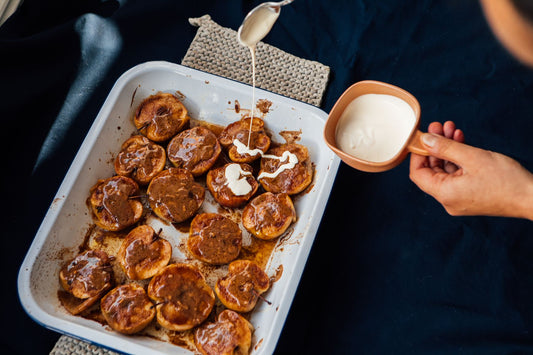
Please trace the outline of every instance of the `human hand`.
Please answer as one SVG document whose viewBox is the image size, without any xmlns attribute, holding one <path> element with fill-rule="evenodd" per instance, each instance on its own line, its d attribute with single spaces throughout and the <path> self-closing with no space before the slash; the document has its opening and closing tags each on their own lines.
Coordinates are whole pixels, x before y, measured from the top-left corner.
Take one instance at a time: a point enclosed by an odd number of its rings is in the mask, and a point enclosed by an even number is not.
<svg viewBox="0 0 533 355">
<path fill-rule="evenodd" d="M 454 122 L 448 121 L 443 125 L 435 121 L 428 127 L 428 133 L 422 134 L 422 142 L 430 154 L 429 158 L 411 153 L 410 170 L 410 178 L 417 186 L 440 202 L 450 215 L 485 215 L 527 218 L 533 220 L 533 175 L 514 160 L 504 155 L 464 144 L 464 136 L 463 131 L 456 129 Z"/>
</svg>

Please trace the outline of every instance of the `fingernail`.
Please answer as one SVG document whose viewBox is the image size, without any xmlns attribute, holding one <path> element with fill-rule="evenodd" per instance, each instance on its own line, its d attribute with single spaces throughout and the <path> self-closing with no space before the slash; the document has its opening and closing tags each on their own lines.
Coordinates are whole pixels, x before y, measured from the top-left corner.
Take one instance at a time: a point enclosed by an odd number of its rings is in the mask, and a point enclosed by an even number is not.
<svg viewBox="0 0 533 355">
<path fill-rule="evenodd" d="M 435 135 L 431 133 L 424 133 L 421 138 L 422 142 L 427 146 L 430 147 L 434 147 L 434 146 L 436 143 L 437 139 L 436 135 Z"/>
</svg>

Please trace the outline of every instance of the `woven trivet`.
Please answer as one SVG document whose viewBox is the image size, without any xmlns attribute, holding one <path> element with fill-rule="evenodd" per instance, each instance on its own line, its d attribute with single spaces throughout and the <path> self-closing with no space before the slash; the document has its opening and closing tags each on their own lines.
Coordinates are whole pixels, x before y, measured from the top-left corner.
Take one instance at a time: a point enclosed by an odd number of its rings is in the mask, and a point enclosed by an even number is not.
<svg viewBox="0 0 533 355">
<path fill-rule="evenodd" d="M 330 68 L 318 62 L 304 59 L 297 57 L 265 43 L 259 42 L 256 48 L 256 86 L 260 88 L 317 106 L 320 105 L 329 78 Z M 205 15 L 199 18 L 192 18 L 188 21 L 199 28 L 181 64 L 193 68 L 205 71 L 252 85 L 252 63 L 250 50 L 238 42 L 235 31 L 229 28 L 224 28 L 213 21 L 209 15 Z"/>
<path fill-rule="evenodd" d="M 65 335 L 62 335 L 56 343 L 54 347 L 50 353 L 50 355 L 70 355 L 74 354 L 78 355 L 87 355 L 91 354 L 96 355 L 118 355 L 118 353 L 97 346 Z"/>
<path fill-rule="evenodd" d="M 321 102 L 329 78 L 330 68 L 315 61 L 306 60 L 287 53 L 267 44 L 260 42 L 256 49 L 256 86 L 266 90 L 318 106 Z M 236 31 L 222 27 L 213 21 L 209 15 L 205 15 L 199 18 L 190 18 L 190 23 L 199 28 L 181 64 L 193 68 L 249 84 L 252 84 L 251 54 L 247 48 L 239 44 L 236 37 Z M 55 355 L 119 355 L 117 353 L 62 334 L 50 354 Z"/>
</svg>

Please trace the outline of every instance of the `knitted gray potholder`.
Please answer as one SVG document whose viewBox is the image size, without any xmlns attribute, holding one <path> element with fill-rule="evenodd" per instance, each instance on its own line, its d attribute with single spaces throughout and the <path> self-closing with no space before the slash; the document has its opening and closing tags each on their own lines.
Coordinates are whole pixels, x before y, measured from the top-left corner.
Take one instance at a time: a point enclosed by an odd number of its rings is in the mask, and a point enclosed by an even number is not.
<svg viewBox="0 0 533 355">
<path fill-rule="evenodd" d="M 50 353 L 50 355 L 73 355 L 71 354 L 80 355 L 119 355 L 119 354 L 110 350 L 99 347 L 93 344 L 88 343 L 65 335 L 62 335 L 56 343 L 54 347 Z"/>
<path fill-rule="evenodd" d="M 321 103 L 329 78 L 330 68 L 318 62 L 300 58 L 260 41 L 256 48 L 256 86 L 260 88 L 317 106 Z M 250 50 L 238 42 L 236 31 L 221 26 L 214 22 L 208 14 L 201 17 L 188 19 L 191 24 L 199 27 L 196 35 L 182 61 L 182 65 L 201 70 L 249 84 L 252 85 L 252 63 Z"/>
</svg>

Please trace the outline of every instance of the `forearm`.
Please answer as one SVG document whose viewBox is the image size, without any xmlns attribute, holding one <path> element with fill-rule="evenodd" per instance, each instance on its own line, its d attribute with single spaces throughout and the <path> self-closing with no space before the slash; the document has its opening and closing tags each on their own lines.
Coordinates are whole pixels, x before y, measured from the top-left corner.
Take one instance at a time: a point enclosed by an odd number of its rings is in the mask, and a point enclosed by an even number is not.
<svg viewBox="0 0 533 355">
<path fill-rule="evenodd" d="M 491 153 L 493 160 L 490 166 L 495 168 L 497 178 L 501 183 L 492 187 L 496 194 L 495 201 L 500 201 L 501 212 L 495 214 L 498 215 L 510 217 L 525 218 L 533 221 L 533 174 L 526 169 L 518 162 L 506 156 L 496 153 Z"/>
<path fill-rule="evenodd" d="M 516 217 L 529 219 L 529 220 L 533 221 L 533 174 L 528 172 L 529 176 L 529 183 L 527 183 L 523 186 L 523 190 L 518 197 L 516 201 Z"/>
</svg>

